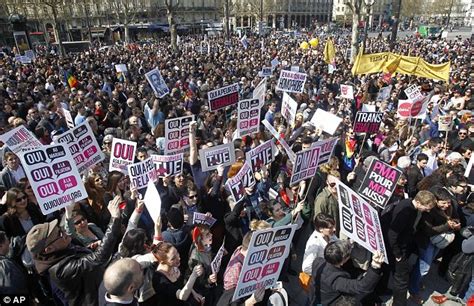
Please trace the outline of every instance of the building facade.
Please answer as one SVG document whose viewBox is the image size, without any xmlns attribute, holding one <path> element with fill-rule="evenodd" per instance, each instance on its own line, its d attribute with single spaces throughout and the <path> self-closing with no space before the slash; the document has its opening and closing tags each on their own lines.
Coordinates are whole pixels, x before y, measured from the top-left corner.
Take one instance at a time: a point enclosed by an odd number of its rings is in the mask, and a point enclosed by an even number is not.
<svg viewBox="0 0 474 306">
<path fill-rule="evenodd" d="M 64 41 L 73 40 L 86 40 L 89 36 L 89 31 L 92 38 L 102 38 L 109 35 L 118 40 L 123 33 L 124 24 L 128 24 L 131 32 L 138 39 L 137 35 L 146 33 L 151 34 L 168 30 L 168 22 L 166 14 L 166 8 L 163 0 L 106 0 L 102 1 L 88 0 L 65 0 L 58 8 L 59 32 Z M 175 10 L 175 19 L 179 30 L 188 31 L 199 31 L 208 23 L 220 22 L 223 10 L 220 0 L 181 0 Z M 26 0 L 7 0 L 7 12 L 21 14 L 27 17 L 29 31 L 44 33 L 46 41 L 54 42 L 54 22 L 50 8 L 37 2 L 37 5 L 25 5 Z M 174 7 L 178 0 L 169 0 Z"/>
<path fill-rule="evenodd" d="M 368 13 L 369 20 L 368 20 L 370 28 L 381 27 L 386 23 L 388 23 L 392 15 L 392 0 L 363 0 L 364 3 L 372 4 L 364 9 L 361 17 L 361 21 L 365 20 Z M 334 0 L 334 4 L 333 8 L 332 15 L 333 20 L 341 23 L 348 24 L 352 24 L 352 13 L 349 7 L 345 4 L 348 0 Z"/>
<path fill-rule="evenodd" d="M 232 12 L 233 18 L 233 25 L 238 28 L 256 28 L 261 19 L 266 27 L 276 29 L 299 28 L 309 28 L 318 23 L 327 23 L 331 16 L 333 0 L 256 0 L 234 0 Z"/>
</svg>

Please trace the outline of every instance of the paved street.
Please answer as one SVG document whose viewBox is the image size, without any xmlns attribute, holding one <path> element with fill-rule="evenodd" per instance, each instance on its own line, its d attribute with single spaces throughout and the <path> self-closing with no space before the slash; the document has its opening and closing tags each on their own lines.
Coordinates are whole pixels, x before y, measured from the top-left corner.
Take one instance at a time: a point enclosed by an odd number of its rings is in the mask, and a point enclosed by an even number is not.
<svg viewBox="0 0 474 306">
<path fill-rule="evenodd" d="M 425 302 L 423 305 L 438 305 L 431 301 L 430 296 L 434 294 L 435 295 L 443 294 L 447 292 L 450 286 L 446 280 L 438 276 L 437 271 L 437 262 L 432 267 L 429 274 L 425 277 L 423 282 L 425 287 L 422 293 L 422 297 Z M 307 294 L 301 287 L 299 284 L 298 276 L 289 275 L 289 282 L 283 283 L 288 293 L 289 301 L 289 306 L 307 306 Z M 301 233 L 300 237 L 296 240 L 296 252 L 299 254 L 303 254 L 307 239 L 310 235 L 308 228 L 305 228 L 306 233 Z M 295 259 L 297 260 L 292 260 L 291 265 L 293 270 L 298 272 L 301 270 L 302 256 Z M 385 296 L 381 298 L 384 302 L 384 305 L 391 305 L 391 296 Z M 451 301 L 447 301 L 443 306 L 451 306 L 460 305 L 462 304 Z M 413 265 L 416 260 L 416 256 L 411 256 L 410 261 Z M 410 306 L 417 304 L 408 302 Z M 391 280 L 389 286 L 391 289 Z"/>
<path fill-rule="evenodd" d="M 448 39 L 455 39 L 457 35 L 458 36 L 461 35 L 463 39 L 466 38 L 470 38 L 471 36 L 471 28 L 465 27 L 461 28 L 452 30 L 454 31 L 448 32 Z M 397 35 L 399 37 L 403 37 L 401 38 L 414 34 L 414 31 L 399 31 Z M 369 37 L 375 37 L 380 34 L 378 33 L 380 32 L 370 32 L 368 33 Z M 391 34 L 390 30 L 382 33 L 385 37 Z"/>
</svg>

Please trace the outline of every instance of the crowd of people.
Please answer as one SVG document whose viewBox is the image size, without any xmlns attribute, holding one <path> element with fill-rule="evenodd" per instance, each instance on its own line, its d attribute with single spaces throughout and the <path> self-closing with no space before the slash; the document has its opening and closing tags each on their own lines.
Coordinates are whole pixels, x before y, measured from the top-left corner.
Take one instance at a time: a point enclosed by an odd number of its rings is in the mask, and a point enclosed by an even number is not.
<svg viewBox="0 0 474 306">
<path fill-rule="evenodd" d="M 474 292 L 471 267 L 474 248 L 474 199 L 470 197 L 472 180 L 465 174 L 474 146 L 474 126 L 471 119 L 472 100 L 471 41 L 459 39 L 430 41 L 414 37 L 399 39 L 392 52 L 421 57 L 431 63 L 451 62 L 450 79 L 446 82 L 398 74 L 387 79 L 383 74 L 351 75 L 349 35 L 337 35 L 333 38 L 336 50 L 335 69 L 329 73 L 323 56 L 324 40 L 321 36 L 319 46 L 305 50 L 298 48 L 303 38 L 275 34 L 264 38 L 248 37 L 248 47 L 238 38 L 210 37 L 182 36 L 178 52 L 173 52 L 168 40 L 86 51 L 61 57 L 54 54 L 39 55 L 29 64 L 22 64 L 10 53 L 0 59 L 0 134 L 24 124 L 44 146 L 52 143 L 55 137 L 68 130 L 63 110 L 70 111 L 77 126 L 87 120 L 106 158 L 81 174 L 89 198 L 44 216 L 19 158 L 4 145 L 1 149 L 0 190 L 3 196 L 0 204 L 0 294 L 23 294 L 38 305 L 288 305 L 287 283 L 296 281 L 306 295 L 304 305 L 376 305 L 382 302 L 381 297 L 393 296 L 393 305 L 406 305 L 408 299 L 422 305 L 423 277 L 436 265 L 438 273 L 452 285 L 446 294 L 431 297 L 438 304 L 450 299 L 465 304 Z M 245 153 L 273 137 L 262 124 L 256 134 L 241 137 L 237 125 L 237 111 L 235 106 L 213 112 L 209 110 L 206 92 L 238 82 L 240 100 L 250 98 L 261 79 L 259 72 L 277 57 L 279 64 L 268 79 L 262 115 L 281 135 L 295 152 L 307 149 L 316 141 L 337 137 L 338 141 L 328 163 L 321 165 L 315 176 L 291 186 L 292 163 L 280 142 L 275 141 L 279 151 L 274 161 L 255 173 L 256 184 L 246 188 L 244 199 L 235 203 L 223 184 L 245 164 Z M 341 234 L 336 184 L 340 180 L 357 192 L 371 163 L 375 157 L 399 169 L 403 173 L 387 206 L 379 211 L 388 259 L 387 265 L 383 255 L 370 253 Z M 137 142 L 136 161 L 143 161 L 153 154 L 165 154 L 165 120 L 193 114 L 196 119 L 189 126 L 189 151 L 185 152 L 183 172 L 173 177 L 160 178 L 156 185 L 162 203 L 160 216 L 153 221 L 136 189 L 131 191 L 129 177 L 118 171 L 108 171 L 113 138 Z M 252 294 L 236 301 L 232 299 L 252 235 L 257 230 L 291 224 L 299 215 L 303 221 L 293 240 L 291 251 L 280 274 L 283 288 L 261 288 Z M 303 94 L 291 94 L 299 105 L 294 124 L 290 124 L 281 116 L 282 93 L 275 88 L 281 71 L 293 66 L 308 75 Z M 199 150 L 225 143 L 234 144 L 236 161 L 233 165 L 204 172 L 199 161 Z M 415 84 L 425 96 L 430 96 L 425 119 L 407 119 L 397 116 L 398 101 L 407 99 L 404 89 Z M 354 115 L 367 105 L 384 114 L 380 131 L 367 135 L 353 133 Z M 333 136 L 309 123 L 318 108 L 343 118 Z M 157 67 L 171 92 L 157 99 L 144 74 Z M 389 51 L 390 43 L 382 36 L 367 39 L 366 53 Z M 193 212 L 200 212 L 217 219 L 213 227 L 192 224 Z M 226 250 L 219 273 L 213 273 L 210 264 L 223 242 Z M 438 130 L 438 118 L 446 113 L 454 117 L 452 131 L 446 132 Z M 353 85 L 354 99 L 341 98 L 340 84 Z M 377 100 L 379 89 L 391 85 L 389 98 Z M 78 81 L 71 87 L 64 77 L 68 73 Z M 127 73 L 116 73 L 117 64 L 126 64 Z"/>
</svg>

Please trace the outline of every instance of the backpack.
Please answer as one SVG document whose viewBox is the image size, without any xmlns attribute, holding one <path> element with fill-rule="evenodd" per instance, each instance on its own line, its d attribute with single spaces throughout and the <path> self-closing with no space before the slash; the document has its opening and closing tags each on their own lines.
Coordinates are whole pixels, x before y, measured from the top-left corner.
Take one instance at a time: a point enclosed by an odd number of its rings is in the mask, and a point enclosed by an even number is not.
<svg viewBox="0 0 474 306">
<path fill-rule="evenodd" d="M 470 281 L 471 280 L 473 256 L 472 254 L 466 254 L 462 252 L 454 256 L 451 261 L 448 268 L 447 275 L 448 280 L 452 285 L 450 293 L 455 295 L 462 292 Z"/>
</svg>

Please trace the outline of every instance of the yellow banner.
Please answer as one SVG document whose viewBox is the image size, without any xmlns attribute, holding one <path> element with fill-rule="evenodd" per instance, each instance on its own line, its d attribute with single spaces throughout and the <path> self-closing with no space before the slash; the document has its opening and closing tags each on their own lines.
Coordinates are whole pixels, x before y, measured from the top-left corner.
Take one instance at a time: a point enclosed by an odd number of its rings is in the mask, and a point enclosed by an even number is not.
<svg viewBox="0 0 474 306">
<path fill-rule="evenodd" d="M 332 39 L 328 38 L 325 45 L 324 54 L 324 61 L 328 64 L 334 64 L 335 60 L 335 48 Z"/>
<path fill-rule="evenodd" d="M 397 72 L 403 74 L 410 75 L 414 75 L 431 79 L 449 81 L 450 62 L 439 64 L 431 64 L 419 57 L 407 56 L 401 56 L 401 55 L 388 52 L 382 53 L 366 54 L 362 54 L 357 55 L 352 70 L 353 75 L 376 73 L 380 72 L 391 73 Z"/>
</svg>

